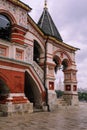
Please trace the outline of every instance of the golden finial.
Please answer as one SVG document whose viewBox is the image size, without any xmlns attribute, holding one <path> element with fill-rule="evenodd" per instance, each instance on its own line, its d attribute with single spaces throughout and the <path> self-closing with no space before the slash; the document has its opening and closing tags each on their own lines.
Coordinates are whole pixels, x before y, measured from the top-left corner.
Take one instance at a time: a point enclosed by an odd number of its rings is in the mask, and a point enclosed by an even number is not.
<svg viewBox="0 0 87 130">
<path fill-rule="evenodd" d="M 45 0 L 44 7 L 45 8 L 47 8 L 47 0 Z"/>
</svg>

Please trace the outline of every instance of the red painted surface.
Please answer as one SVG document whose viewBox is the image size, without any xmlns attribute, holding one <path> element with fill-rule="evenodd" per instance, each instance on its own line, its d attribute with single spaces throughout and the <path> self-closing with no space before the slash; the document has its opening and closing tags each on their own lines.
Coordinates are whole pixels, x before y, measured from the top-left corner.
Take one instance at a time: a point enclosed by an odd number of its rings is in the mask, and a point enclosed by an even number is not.
<svg viewBox="0 0 87 130">
<path fill-rule="evenodd" d="M 71 85 L 66 85 L 66 91 L 71 91 Z"/>
<path fill-rule="evenodd" d="M 24 44 L 24 35 L 26 34 L 27 30 L 28 29 L 24 29 L 26 28 L 20 26 L 16 24 L 15 23 L 12 27 L 11 41 L 14 42 L 16 42 L 20 44 Z"/>
<path fill-rule="evenodd" d="M 7 102 L 13 102 L 11 103 L 16 104 L 27 103 L 28 101 L 27 97 L 26 99 L 22 96 L 17 97 L 19 96 L 15 97 L 13 97 L 13 99 L 4 98 L 3 100 L 0 100 L 0 104 L 5 104 Z"/>
<path fill-rule="evenodd" d="M 5 70 L 7 69 L 3 70 L 5 69 L 0 69 L 0 77 L 4 79 L 5 76 L 6 85 L 7 84 L 10 89 L 10 92 L 13 93 L 23 93 L 24 91 L 24 72 L 19 72 L 11 70 Z M 3 78 L 2 76 L 3 74 Z"/>
<path fill-rule="evenodd" d="M 15 38 L 13 39 L 17 38 L 23 40 L 24 40 L 24 36 L 18 33 L 12 33 L 12 38 Z"/>
<path fill-rule="evenodd" d="M 73 85 L 73 91 L 77 91 L 77 85 Z"/>
<path fill-rule="evenodd" d="M 0 70 L 0 78 L 2 78 L 9 87 L 12 94 L 13 93 L 24 93 L 24 84 L 25 72 L 20 72 L 11 70 L 1 69 Z M 23 65 L 19 64 L 18 64 L 11 62 L 0 61 L 0 65 L 6 66 L 9 67 L 7 66 L 13 67 L 19 69 L 24 69 L 22 70 L 28 69 L 31 76 L 32 74 L 33 78 L 37 83 L 41 91 L 42 99 L 44 101 L 45 101 L 46 95 L 45 89 L 42 88 L 41 84 L 36 76 L 33 72 L 31 68 L 28 66 Z"/>
<path fill-rule="evenodd" d="M 54 90 L 54 82 L 50 81 L 49 84 L 49 90 Z"/>
</svg>

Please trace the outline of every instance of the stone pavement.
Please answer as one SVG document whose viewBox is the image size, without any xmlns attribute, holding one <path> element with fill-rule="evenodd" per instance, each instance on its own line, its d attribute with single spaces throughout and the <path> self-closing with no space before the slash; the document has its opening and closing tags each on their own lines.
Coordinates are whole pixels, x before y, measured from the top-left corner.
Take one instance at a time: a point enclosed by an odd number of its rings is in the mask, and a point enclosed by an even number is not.
<svg viewBox="0 0 87 130">
<path fill-rule="evenodd" d="M 0 130 L 87 130 L 87 103 L 81 103 L 79 107 L 78 106 L 76 107 L 65 107 L 59 108 L 54 112 L 40 112 L 29 114 L 15 115 L 8 117 L 0 117 Z"/>
</svg>

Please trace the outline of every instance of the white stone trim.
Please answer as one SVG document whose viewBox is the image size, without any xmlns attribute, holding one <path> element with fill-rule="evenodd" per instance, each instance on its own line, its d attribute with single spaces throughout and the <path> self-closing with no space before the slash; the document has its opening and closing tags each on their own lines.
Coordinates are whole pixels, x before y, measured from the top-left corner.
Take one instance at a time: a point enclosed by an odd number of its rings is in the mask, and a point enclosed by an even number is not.
<svg viewBox="0 0 87 130">
<path fill-rule="evenodd" d="M 23 69 L 21 69 L 13 67 L 6 66 L 0 65 L 0 68 L 3 69 L 16 71 L 21 72 L 25 72 L 25 70 Z"/>
<path fill-rule="evenodd" d="M 9 97 L 17 97 L 21 96 L 25 97 L 25 94 L 23 93 L 11 93 L 10 92 Z"/>
<path fill-rule="evenodd" d="M 39 81 L 42 89 L 43 89 L 44 92 L 44 89 L 39 78 L 36 78 L 39 80 L 37 81 L 35 78 L 35 77 L 33 77 L 33 76 L 31 72 L 30 71 L 31 75 L 31 76 L 33 79 L 33 81 L 34 79 L 40 92 L 41 94 L 41 90 L 38 84 L 38 82 Z M 35 74 L 34 70 L 32 70 L 36 77 L 38 76 Z M 29 70 L 27 69 L 26 70 L 29 74 Z"/>
</svg>

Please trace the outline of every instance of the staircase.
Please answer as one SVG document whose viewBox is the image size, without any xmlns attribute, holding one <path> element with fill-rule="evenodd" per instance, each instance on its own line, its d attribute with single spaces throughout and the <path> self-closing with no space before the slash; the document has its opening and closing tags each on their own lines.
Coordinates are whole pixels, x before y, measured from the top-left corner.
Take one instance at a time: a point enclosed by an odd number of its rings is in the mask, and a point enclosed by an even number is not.
<svg viewBox="0 0 87 130">
<path fill-rule="evenodd" d="M 58 107 L 61 107 L 59 108 L 63 107 L 68 106 L 67 102 L 62 98 L 58 98 L 60 99 L 57 99 L 57 103 Z"/>
<path fill-rule="evenodd" d="M 40 66 L 34 61 L 33 62 L 33 67 L 35 71 L 41 80 L 43 83 L 44 81 L 44 73 Z"/>
</svg>

